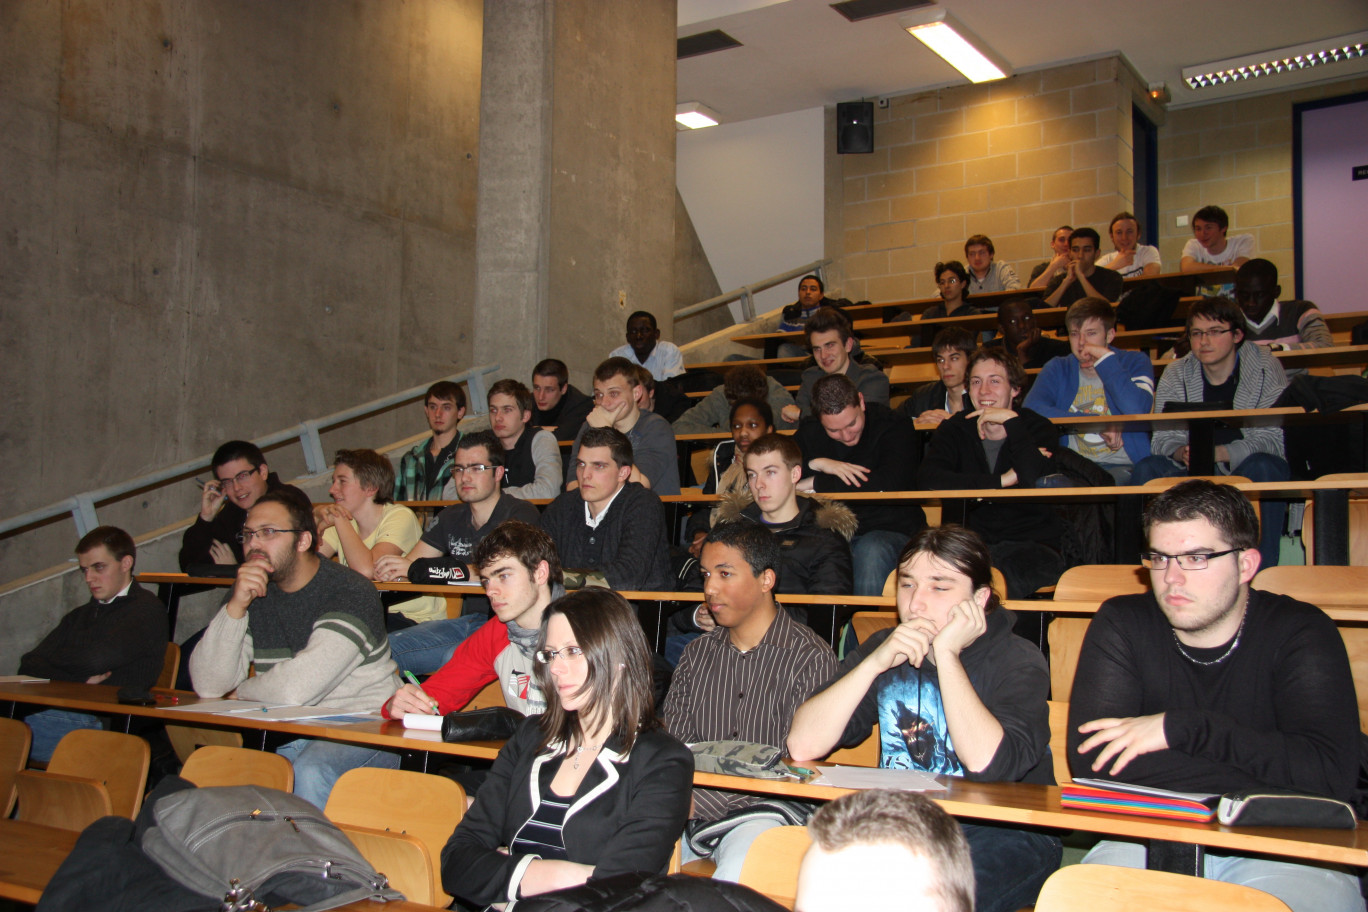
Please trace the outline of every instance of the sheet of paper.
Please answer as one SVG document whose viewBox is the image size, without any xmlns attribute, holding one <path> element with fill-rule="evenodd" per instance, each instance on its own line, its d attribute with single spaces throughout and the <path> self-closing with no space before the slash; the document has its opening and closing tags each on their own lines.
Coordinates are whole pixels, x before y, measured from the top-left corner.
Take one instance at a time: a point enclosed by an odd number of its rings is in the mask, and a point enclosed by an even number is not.
<svg viewBox="0 0 1368 912">
<path fill-rule="evenodd" d="M 932 775 L 921 771 L 845 766 L 822 766 L 820 776 L 810 783 L 815 785 L 859 789 L 880 788 L 913 791 L 942 791 L 948 788 Z"/>
<path fill-rule="evenodd" d="M 199 712 L 217 714 L 235 714 L 249 712 L 258 712 L 271 707 L 281 705 L 251 701 L 228 699 L 213 701 L 201 701 L 196 703 L 161 707 L 168 711 Z"/>
<path fill-rule="evenodd" d="M 51 679 L 37 677 L 26 675 L 0 675 L 0 683 L 16 683 L 20 684 L 43 683 L 49 683 Z"/>
<path fill-rule="evenodd" d="M 382 722 L 386 719 L 379 713 L 351 713 L 310 719 L 311 723 L 332 726 L 343 726 L 368 722 Z"/>
<path fill-rule="evenodd" d="M 433 715 L 417 713 L 405 713 L 403 718 L 404 728 L 428 731 L 441 731 L 444 717 L 440 715 Z"/>
<path fill-rule="evenodd" d="M 258 713 L 251 713 L 253 718 L 261 718 L 276 721 L 298 721 L 350 715 L 347 711 L 336 707 L 318 706 L 279 706 L 265 709 Z"/>
</svg>

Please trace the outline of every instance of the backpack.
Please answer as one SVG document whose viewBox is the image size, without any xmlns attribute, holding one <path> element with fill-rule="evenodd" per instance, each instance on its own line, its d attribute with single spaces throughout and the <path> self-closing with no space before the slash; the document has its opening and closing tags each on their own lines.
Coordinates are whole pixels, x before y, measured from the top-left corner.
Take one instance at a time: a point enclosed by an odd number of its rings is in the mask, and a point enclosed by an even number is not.
<svg viewBox="0 0 1368 912">
<path fill-rule="evenodd" d="M 157 799 L 152 810 L 152 826 L 144 832 L 141 845 L 144 851 L 172 880 L 200 894 L 222 900 L 224 912 L 255 909 L 257 900 L 271 905 L 296 903 L 306 912 L 331 909 L 359 900 L 392 901 L 404 899 L 361 855 L 344 834 L 312 804 L 287 792 L 256 786 L 186 788 Z"/>
</svg>

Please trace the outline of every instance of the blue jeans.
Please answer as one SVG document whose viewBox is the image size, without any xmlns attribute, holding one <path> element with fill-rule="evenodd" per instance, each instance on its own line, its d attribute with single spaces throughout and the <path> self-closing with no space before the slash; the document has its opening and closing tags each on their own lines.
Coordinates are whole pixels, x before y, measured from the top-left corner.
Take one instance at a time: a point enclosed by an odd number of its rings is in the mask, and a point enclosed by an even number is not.
<svg viewBox="0 0 1368 912">
<path fill-rule="evenodd" d="M 1286 501 L 1269 499 L 1260 501 L 1261 529 L 1259 549 L 1262 567 L 1278 566 L 1280 543 L 1286 514 Z M 1222 465 L 1217 465 L 1218 473 L 1244 476 L 1255 482 L 1290 481 L 1290 467 L 1284 459 L 1267 453 L 1254 453 L 1228 471 L 1222 471 Z M 1137 462 L 1129 484 L 1142 485 L 1155 478 L 1187 476 L 1189 469 L 1166 456 L 1154 455 Z"/>
<path fill-rule="evenodd" d="M 400 765 L 400 754 L 364 746 L 312 739 L 298 739 L 277 747 L 276 753 L 289 759 L 293 763 L 295 777 L 294 794 L 311 802 L 321 810 L 325 808 L 328 797 L 338 778 L 348 770 L 363 767 L 398 769 Z"/>
<path fill-rule="evenodd" d="M 685 648 L 702 634 L 697 631 L 668 636 L 665 642 L 664 657 L 671 667 L 676 667 L 683 654 Z"/>
<path fill-rule="evenodd" d="M 739 878 L 745 858 L 753 842 L 764 832 L 780 825 L 776 821 L 763 819 L 750 821 L 739 825 L 727 832 L 709 857 L 717 867 L 711 876 L 713 880 L 735 883 L 739 882 Z M 699 858 L 686 839 L 682 842 L 681 863 L 687 863 Z"/>
<path fill-rule="evenodd" d="M 854 595 L 881 596 L 887 576 L 897 567 L 897 560 L 903 548 L 911 538 L 906 534 L 885 530 L 872 530 L 868 532 L 856 534 L 851 542 L 854 584 Z"/>
<path fill-rule="evenodd" d="M 1284 902 L 1295 912 L 1363 912 L 1365 905 L 1355 876 L 1335 868 L 1235 855 L 1222 855 L 1206 852 L 1204 859 L 1204 876 L 1211 879 L 1247 886 L 1271 894 Z M 1084 858 L 1083 862 L 1137 868 L 1146 867 L 1146 847 L 1142 844 L 1124 841 L 1105 840 L 1097 844 Z"/>
<path fill-rule="evenodd" d="M 1058 837 L 1030 830 L 961 822 L 960 826 L 969 844 L 975 879 L 975 909 L 979 912 L 1011 912 L 1034 903 L 1045 880 L 1060 866 L 1063 845 Z"/>
<path fill-rule="evenodd" d="M 429 675 L 434 673 L 449 661 L 458 646 L 489 619 L 479 615 L 463 615 L 454 619 L 442 619 L 426 622 L 391 633 L 388 637 L 392 656 L 401 672 L 408 671 L 416 675 Z"/>
<path fill-rule="evenodd" d="M 103 729 L 104 725 L 99 717 L 90 714 L 53 709 L 32 713 L 24 719 L 32 732 L 32 738 L 29 759 L 46 763 L 51 757 L 57 745 L 64 736 L 72 731 L 84 729 Z"/>
</svg>

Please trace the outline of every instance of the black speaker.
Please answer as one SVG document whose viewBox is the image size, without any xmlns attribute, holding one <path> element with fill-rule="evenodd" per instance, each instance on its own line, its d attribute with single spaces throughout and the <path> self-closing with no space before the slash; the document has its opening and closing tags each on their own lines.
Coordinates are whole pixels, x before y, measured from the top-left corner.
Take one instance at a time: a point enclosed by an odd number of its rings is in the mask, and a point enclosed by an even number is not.
<svg viewBox="0 0 1368 912">
<path fill-rule="evenodd" d="M 874 104 L 870 102 L 837 103 L 837 154 L 870 153 L 874 152 Z"/>
</svg>

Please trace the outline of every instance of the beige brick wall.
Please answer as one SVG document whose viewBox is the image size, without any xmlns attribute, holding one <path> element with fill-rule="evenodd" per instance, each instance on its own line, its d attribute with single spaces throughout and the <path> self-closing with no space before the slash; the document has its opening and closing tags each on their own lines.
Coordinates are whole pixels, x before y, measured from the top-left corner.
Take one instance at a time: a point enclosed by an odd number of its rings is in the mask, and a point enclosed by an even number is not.
<svg viewBox="0 0 1368 912">
<path fill-rule="evenodd" d="M 962 259 L 964 239 L 981 232 L 993 238 L 998 258 L 1012 263 L 1025 278 L 1036 263 L 1048 258 L 1049 235 L 1059 224 L 1092 225 L 1103 230 L 1116 211 L 1129 207 L 1133 189 L 1130 109 L 1134 79 L 1117 57 L 1020 75 L 1000 83 L 952 88 L 894 98 L 887 109 L 876 109 L 875 153 L 831 157 L 841 188 L 828 202 L 828 212 L 838 210 L 841 232 L 831 291 L 855 300 L 882 301 L 931 296 L 936 292 L 931 270 L 937 260 Z"/>
<path fill-rule="evenodd" d="M 1159 171 L 1160 249 L 1166 269 L 1177 267 L 1183 245 L 1191 236 L 1191 227 L 1177 227 L 1177 216 L 1190 216 L 1204 204 L 1221 205 L 1231 218 L 1229 234 L 1254 234 L 1258 255 L 1277 264 L 1284 294 L 1290 296 L 1295 288 L 1292 212 L 1292 105 L 1296 103 L 1368 90 L 1368 77 L 1337 83 L 1171 111 L 1159 132 Z"/>
</svg>

